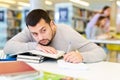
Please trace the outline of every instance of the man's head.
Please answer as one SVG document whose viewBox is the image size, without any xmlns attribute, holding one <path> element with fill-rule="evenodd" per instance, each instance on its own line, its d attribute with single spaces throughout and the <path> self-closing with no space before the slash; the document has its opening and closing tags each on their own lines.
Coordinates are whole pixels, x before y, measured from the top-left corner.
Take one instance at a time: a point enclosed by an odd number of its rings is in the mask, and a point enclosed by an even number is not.
<svg viewBox="0 0 120 80">
<path fill-rule="evenodd" d="M 30 31 L 33 37 L 39 44 L 44 45 L 48 45 L 52 40 L 55 34 L 56 28 L 55 30 L 56 27 L 54 23 L 52 22 L 47 13 L 47 12 L 41 9 L 36 9 L 32 11 L 27 15 L 26 20 L 26 24 Z"/>
</svg>

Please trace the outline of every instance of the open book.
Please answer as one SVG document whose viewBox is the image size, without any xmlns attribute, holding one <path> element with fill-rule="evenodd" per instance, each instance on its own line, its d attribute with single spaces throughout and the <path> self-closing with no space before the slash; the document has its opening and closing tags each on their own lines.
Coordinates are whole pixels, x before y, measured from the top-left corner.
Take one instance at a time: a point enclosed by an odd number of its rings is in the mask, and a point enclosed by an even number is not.
<svg viewBox="0 0 120 80">
<path fill-rule="evenodd" d="M 57 59 L 63 56 L 65 53 L 64 51 L 57 50 L 57 53 L 56 54 L 50 53 L 46 53 L 36 50 L 30 50 L 32 51 L 28 51 L 33 54 L 42 56 L 51 58 L 56 59 Z"/>
</svg>

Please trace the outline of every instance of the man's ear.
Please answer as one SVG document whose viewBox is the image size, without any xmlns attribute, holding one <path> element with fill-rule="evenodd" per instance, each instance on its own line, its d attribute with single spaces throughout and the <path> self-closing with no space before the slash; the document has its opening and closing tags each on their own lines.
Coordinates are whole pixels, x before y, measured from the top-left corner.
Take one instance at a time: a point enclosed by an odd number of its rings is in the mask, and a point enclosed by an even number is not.
<svg viewBox="0 0 120 80">
<path fill-rule="evenodd" d="M 50 22 L 51 29 L 54 31 L 56 30 L 56 26 L 52 20 Z"/>
</svg>

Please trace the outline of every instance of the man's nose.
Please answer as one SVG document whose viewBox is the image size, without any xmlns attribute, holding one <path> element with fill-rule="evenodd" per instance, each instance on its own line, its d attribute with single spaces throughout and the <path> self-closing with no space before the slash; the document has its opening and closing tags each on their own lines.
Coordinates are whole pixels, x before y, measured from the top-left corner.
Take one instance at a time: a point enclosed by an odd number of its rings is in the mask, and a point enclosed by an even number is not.
<svg viewBox="0 0 120 80">
<path fill-rule="evenodd" d="M 38 35 L 38 39 L 41 40 L 43 39 L 43 36 L 42 35 Z"/>
</svg>

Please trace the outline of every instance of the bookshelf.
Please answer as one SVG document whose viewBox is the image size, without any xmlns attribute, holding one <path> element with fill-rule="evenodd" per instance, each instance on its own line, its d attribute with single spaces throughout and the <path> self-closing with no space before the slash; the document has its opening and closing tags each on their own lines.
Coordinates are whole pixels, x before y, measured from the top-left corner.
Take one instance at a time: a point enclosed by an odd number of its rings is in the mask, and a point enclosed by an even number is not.
<svg viewBox="0 0 120 80">
<path fill-rule="evenodd" d="M 5 44 L 5 43 L 7 40 L 7 30 L 6 17 L 5 19 L 6 15 L 6 11 L 8 11 L 4 8 L 0 8 L 0 49 L 2 49 Z"/>
<path fill-rule="evenodd" d="M 1 50 L 4 46 L 7 40 L 8 40 L 12 37 L 19 32 L 20 32 L 21 17 L 20 14 L 22 13 L 20 11 L 12 10 L 5 8 L 0 8 L 0 33 L 3 33 L 1 34 L 0 35 L 0 45 L 1 43 L 0 48 Z"/>
<path fill-rule="evenodd" d="M 72 18 L 73 24 L 75 30 L 82 34 L 85 34 L 85 31 L 84 33 L 86 26 L 86 25 L 89 21 L 91 18 L 94 13 L 95 15 L 95 12 L 94 11 L 86 10 L 88 9 L 79 8 L 75 6 L 73 6 L 73 14 L 74 14 Z"/>
<path fill-rule="evenodd" d="M 47 10 L 47 12 L 51 20 L 54 20 L 54 11 L 52 10 Z"/>
<path fill-rule="evenodd" d="M 26 26 L 25 19 L 30 10 L 29 8 L 24 8 L 21 12 L 22 17 L 21 18 L 21 24 L 20 28 L 23 30 Z"/>
<path fill-rule="evenodd" d="M 18 33 L 19 32 L 21 31 L 20 27 L 21 23 L 21 12 L 19 11 L 11 10 L 7 10 L 7 32 L 8 36 L 7 34 L 7 40 L 8 40 Z"/>
<path fill-rule="evenodd" d="M 84 32 L 86 25 L 90 18 L 93 13 L 94 15 L 94 12 L 86 9 L 80 8 L 75 6 L 71 3 L 59 3 L 55 5 L 55 18 L 54 18 L 56 23 L 59 23 L 57 24 L 62 23 L 63 23 L 68 25 L 75 29 L 77 31 L 81 33 L 85 33 Z M 61 16 L 61 12 L 62 10 L 62 14 Z M 62 15 L 63 18 L 61 18 Z"/>
<path fill-rule="evenodd" d="M 26 26 L 26 24 L 25 19 L 27 15 L 30 11 L 30 9 L 28 8 L 24 8 L 21 12 L 22 17 L 21 20 L 21 24 L 20 28 L 23 30 Z M 54 20 L 54 11 L 50 10 L 46 10 L 50 17 L 50 19 Z"/>
</svg>

